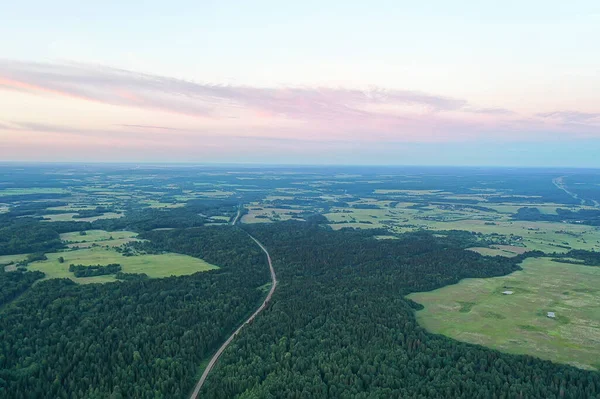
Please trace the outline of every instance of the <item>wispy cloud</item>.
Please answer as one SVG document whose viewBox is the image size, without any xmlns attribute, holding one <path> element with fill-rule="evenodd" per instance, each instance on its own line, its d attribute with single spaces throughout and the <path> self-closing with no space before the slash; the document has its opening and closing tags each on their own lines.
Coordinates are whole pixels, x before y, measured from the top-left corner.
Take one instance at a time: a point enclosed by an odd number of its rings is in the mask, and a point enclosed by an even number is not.
<svg viewBox="0 0 600 399">
<path fill-rule="evenodd" d="M 163 139 L 177 135 L 180 139 L 191 140 L 191 136 L 242 138 L 246 140 L 250 137 L 266 140 L 287 139 L 309 141 L 346 140 L 390 142 L 425 142 L 467 140 L 492 137 L 519 139 L 526 137 L 542 138 L 566 132 L 586 136 L 600 136 L 597 126 L 599 114 L 570 111 L 563 111 L 524 116 L 503 108 L 480 107 L 465 100 L 415 91 L 372 88 L 365 90 L 325 87 L 284 87 L 268 88 L 202 83 L 87 64 L 62 64 L 23 62 L 0 59 L 0 90 L 14 90 L 46 96 L 59 96 L 102 103 L 191 116 L 211 124 L 199 124 L 199 128 L 159 125 L 156 119 L 143 123 L 110 124 L 121 130 L 79 129 L 21 122 L 18 126 L 19 130 L 48 131 L 65 134 L 116 135 L 126 133 L 130 136 Z"/>
<path fill-rule="evenodd" d="M 586 124 L 589 123 L 600 123 L 600 113 L 591 113 L 575 111 L 554 111 L 556 112 L 539 113 L 536 115 L 542 118 L 552 120 L 557 120 L 566 123 Z"/>
<path fill-rule="evenodd" d="M 133 72 L 119 69 L 81 64 L 54 64 L 23 62 L 4 60 L 0 62 L 0 88 L 74 97 L 111 104 L 156 109 L 204 117 L 218 117 L 223 114 L 223 109 L 252 109 L 266 115 L 302 120 L 375 117 L 379 114 L 366 108 L 379 106 L 418 107 L 424 112 L 434 112 L 464 110 L 468 112 L 472 111 L 465 100 L 405 90 L 388 90 L 377 88 L 358 90 L 339 88 L 304 88 L 300 87 L 268 88 L 207 84 Z"/>
<path fill-rule="evenodd" d="M 119 124 L 115 126 L 129 128 L 142 129 L 146 130 L 147 129 L 158 130 L 179 131 L 186 130 L 172 127 L 160 126 L 151 125 L 129 124 Z"/>
</svg>

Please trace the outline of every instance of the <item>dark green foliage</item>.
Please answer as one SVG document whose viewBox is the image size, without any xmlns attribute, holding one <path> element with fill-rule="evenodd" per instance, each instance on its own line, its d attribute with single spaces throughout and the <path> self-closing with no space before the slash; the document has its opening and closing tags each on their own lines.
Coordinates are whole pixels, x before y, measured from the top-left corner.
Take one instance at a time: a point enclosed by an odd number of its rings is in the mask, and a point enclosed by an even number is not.
<svg viewBox="0 0 600 399">
<path fill-rule="evenodd" d="M 550 214 L 545 214 L 539 211 L 539 209 L 534 207 L 524 207 L 519 209 L 513 217 L 514 220 L 537 221 L 566 222 L 583 224 L 595 226 L 600 226 L 600 210 L 581 209 L 575 212 L 567 209 L 557 208 L 556 211 L 556 215 Z"/>
<path fill-rule="evenodd" d="M 594 398 L 600 394 L 600 374 L 560 365 L 526 356 L 510 355 L 428 333 L 416 323 L 413 310 L 419 306 L 403 297 L 407 293 L 434 289 L 466 277 L 481 277 L 502 275 L 518 269 L 519 258 L 484 257 L 461 249 L 460 236 L 441 239 L 425 233 L 405 235 L 398 240 L 373 241 L 360 232 L 347 231 L 335 232 L 304 224 L 287 222 L 274 225 L 246 227 L 269 248 L 280 282 L 270 307 L 236 338 L 220 360 L 201 393 L 202 397 L 219 398 L 353 398 Z"/>
<path fill-rule="evenodd" d="M 27 256 L 24 263 L 27 264 L 31 263 L 31 262 L 47 260 L 48 259 L 46 255 L 43 253 L 35 253 L 27 255 Z"/>
<path fill-rule="evenodd" d="M 45 208 L 52 207 L 65 206 L 69 204 L 65 202 L 53 201 L 34 201 L 36 202 L 22 203 L 18 203 L 18 205 L 10 209 L 9 216 L 15 217 L 30 216 L 48 214 L 53 213 Z M 2 201 L 11 202 L 9 197 L 4 196 Z"/>
<path fill-rule="evenodd" d="M 33 252 L 52 252 L 65 247 L 60 239 L 59 234 L 51 224 L 42 222 L 18 220 L 5 227 L 0 227 L 0 255 L 6 255 Z"/>
<path fill-rule="evenodd" d="M 194 384 L 200 363 L 211 355 L 244 318 L 258 306 L 265 294 L 258 289 L 270 280 L 264 256 L 256 244 L 241 230 L 228 226 L 151 233 L 163 248 L 198 256 L 222 268 L 189 276 L 158 279 L 136 279 L 115 283 L 78 285 L 69 280 L 49 280 L 37 284 L 3 309 L 0 314 L 0 398 L 108 398 L 119 391 L 123 398 L 185 398 Z"/>
<path fill-rule="evenodd" d="M 352 208 L 359 209 L 379 209 L 381 208 L 377 205 L 373 204 L 354 204 L 353 203 Z"/>
<path fill-rule="evenodd" d="M 101 216 L 109 212 L 115 212 L 115 208 L 110 207 L 99 206 L 94 209 L 86 210 L 81 210 L 77 211 L 77 214 L 72 216 L 74 219 L 81 218 L 87 218 Z"/>
<path fill-rule="evenodd" d="M 237 203 L 233 202 L 217 203 L 214 201 L 189 201 L 185 207 L 168 209 L 158 209 L 152 208 L 134 209 L 126 213 L 124 217 L 112 219 L 103 219 L 97 220 L 92 223 L 93 228 L 112 231 L 117 230 L 130 230 L 138 232 L 148 231 L 159 228 L 181 228 L 202 227 L 207 221 L 208 217 L 212 216 L 221 215 L 233 217 L 237 214 Z"/>
<path fill-rule="evenodd" d="M 551 260 L 558 262 L 564 263 L 581 264 L 589 266 L 600 266 L 600 252 L 589 251 L 583 250 L 572 250 L 568 252 L 563 254 L 553 254 L 554 258 Z M 577 260 L 568 259 L 570 258 L 576 259 Z"/>
<path fill-rule="evenodd" d="M 12 300 L 30 287 L 35 281 L 44 277 L 44 273 L 39 271 L 29 272 L 23 272 L 19 270 L 15 271 L 7 272 L 4 271 L 4 266 L 0 266 L 0 306 Z"/>
<path fill-rule="evenodd" d="M 105 275 L 115 274 L 121 271 L 121 264 L 96 265 L 92 265 L 88 266 L 79 264 L 80 265 L 71 264 L 69 267 L 69 271 L 73 273 L 77 277 L 89 277 Z"/>
</svg>

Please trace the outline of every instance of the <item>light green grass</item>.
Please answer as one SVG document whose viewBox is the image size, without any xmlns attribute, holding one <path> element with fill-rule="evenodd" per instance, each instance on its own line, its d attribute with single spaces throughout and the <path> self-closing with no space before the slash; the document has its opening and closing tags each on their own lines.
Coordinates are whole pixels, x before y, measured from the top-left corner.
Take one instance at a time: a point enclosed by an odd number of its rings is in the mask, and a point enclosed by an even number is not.
<svg viewBox="0 0 600 399">
<path fill-rule="evenodd" d="M 0 256 L 0 265 L 4 265 L 8 264 L 12 262 L 16 263 L 20 261 L 27 259 L 25 258 L 30 254 L 18 254 L 14 255 L 4 255 Z"/>
<path fill-rule="evenodd" d="M 118 247 L 129 242 L 141 241 L 137 239 L 137 233 L 129 231 L 118 231 L 110 232 L 102 230 L 87 230 L 86 235 L 82 235 L 78 232 L 65 233 L 60 235 L 61 239 L 66 242 L 68 247 L 81 249 L 99 245 L 100 246 Z"/>
<path fill-rule="evenodd" d="M 129 231 L 118 231 L 110 232 L 103 230 L 87 230 L 86 235 L 82 235 L 78 232 L 65 233 L 60 235 L 61 240 L 68 242 L 94 242 L 103 241 L 111 239 L 116 239 L 133 238 L 137 236 L 137 233 Z"/>
<path fill-rule="evenodd" d="M 17 195 L 40 194 L 61 194 L 68 193 L 67 189 L 57 188 L 6 188 L 0 190 L 0 197 L 7 196 Z"/>
<path fill-rule="evenodd" d="M 44 221 L 52 222 L 57 221 L 72 221 L 91 222 L 102 219 L 109 219 L 120 218 L 124 216 L 123 214 L 109 212 L 102 215 L 93 217 L 83 218 L 74 218 L 72 217 L 78 213 L 69 213 L 59 214 L 43 215 L 43 219 L 48 219 Z"/>
<path fill-rule="evenodd" d="M 557 263 L 548 258 L 531 258 L 522 263 L 523 270 L 502 277 L 479 279 L 466 279 L 456 284 L 429 292 L 410 294 L 409 298 L 424 305 L 424 309 L 416 313 L 418 322 L 431 332 L 445 335 L 458 340 L 483 345 L 510 353 L 533 355 L 545 359 L 591 369 L 597 367 L 600 356 L 600 267 L 594 267 Z M 557 319 L 549 319 L 546 312 L 556 312 Z M 515 291 L 513 295 L 502 295 L 505 290 Z"/>
<path fill-rule="evenodd" d="M 250 224 L 251 223 L 266 223 L 274 221 L 282 221 L 292 219 L 292 214 L 303 212 L 298 209 L 290 209 L 270 208 L 254 206 L 251 205 L 246 207 L 248 213 L 242 216 L 242 223 Z M 266 216 L 266 218 L 260 217 L 258 216 Z"/>
<path fill-rule="evenodd" d="M 230 217 L 221 215 L 216 215 L 218 216 L 211 216 L 210 219 L 223 221 L 228 222 L 230 219 Z"/>
<path fill-rule="evenodd" d="M 112 249 L 100 247 L 93 248 L 46 254 L 49 260 L 33 262 L 27 268 L 31 270 L 39 270 L 46 273 L 46 278 L 69 278 L 79 283 L 90 283 L 115 281 L 114 276 L 102 276 L 83 278 L 76 278 L 68 269 L 70 264 L 94 265 L 99 264 L 104 265 L 112 263 L 121 264 L 123 273 L 145 273 L 151 277 L 158 278 L 162 277 L 186 275 L 218 268 L 217 266 L 208 263 L 200 259 L 185 255 L 172 253 L 156 255 L 142 255 L 126 257 Z M 58 259 L 61 255 L 65 259 L 64 263 L 59 263 Z"/>
<path fill-rule="evenodd" d="M 199 195 L 204 197 L 219 198 L 225 198 L 229 197 L 234 194 L 232 191 L 214 190 L 216 191 L 195 191 L 194 194 Z"/>
<path fill-rule="evenodd" d="M 479 253 L 480 254 L 486 256 L 502 256 L 509 257 L 516 256 L 517 254 L 513 252 L 508 251 L 495 248 L 479 247 L 475 247 L 471 248 L 468 248 L 468 250 Z"/>
<path fill-rule="evenodd" d="M 486 234 L 498 234 L 506 237 L 506 243 L 517 244 L 529 250 L 540 250 L 548 253 L 557 252 L 568 252 L 567 246 L 575 249 L 600 250 L 600 231 L 597 227 L 578 224 L 571 224 L 556 222 L 538 222 L 516 221 L 510 219 L 509 215 L 486 212 L 468 209 L 442 209 L 438 206 L 430 206 L 423 209 L 412 209 L 399 204 L 394 208 L 385 207 L 386 201 L 379 202 L 381 209 L 332 208 L 330 213 L 324 215 L 331 222 L 330 226 L 334 229 L 340 229 L 345 227 L 356 228 L 388 228 L 397 233 L 422 229 L 427 230 L 463 230 Z M 522 237 L 522 240 L 510 239 L 510 234 Z"/>
<path fill-rule="evenodd" d="M 47 208 L 48 210 L 63 211 L 71 212 L 75 212 L 83 210 L 91 210 L 96 209 L 96 206 L 88 205 L 80 205 L 70 204 L 70 205 L 51 207 Z"/>
<path fill-rule="evenodd" d="M 165 208 L 163 209 L 171 208 L 175 208 L 184 207 L 186 203 L 163 203 L 159 201 L 154 200 L 150 200 L 141 202 L 151 208 L 155 208 L 160 209 Z"/>
</svg>

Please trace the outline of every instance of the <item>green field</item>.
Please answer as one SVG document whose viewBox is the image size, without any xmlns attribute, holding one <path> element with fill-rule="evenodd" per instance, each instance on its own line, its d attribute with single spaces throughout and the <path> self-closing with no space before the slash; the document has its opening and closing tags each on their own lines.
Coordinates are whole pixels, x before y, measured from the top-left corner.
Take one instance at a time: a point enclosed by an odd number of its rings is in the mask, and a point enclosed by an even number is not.
<svg viewBox="0 0 600 399">
<path fill-rule="evenodd" d="M 28 270 L 39 270 L 46 273 L 46 278 L 69 278 L 79 283 L 90 283 L 116 281 L 113 276 L 101 276 L 82 278 L 76 278 L 68 269 L 70 264 L 78 264 L 89 265 L 117 263 L 121 264 L 123 273 L 145 273 L 149 276 L 157 278 L 171 276 L 186 275 L 218 268 L 217 266 L 208 263 L 200 259 L 185 255 L 172 253 L 156 255 L 123 256 L 112 248 L 94 247 L 93 248 L 81 249 L 57 253 L 47 253 L 48 260 L 33 262 L 28 266 Z M 61 255 L 64 259 L 64 263 L 59 263 L 58 259 Z"/>
<path fill-rule="evenodd" d="M 67 189 L 59 188 L 6 188 L 4 189 L 0 189 L 0 197 L 5 196 L 19 195 L 40 194 L 61 194 L 68 193 Z"/>
<path fill-rule="evenodd" d="M 13 262 L 18 262 L 22 260 L 25 260 L 28 255 L 29 254 L 17 254 L 13 255 L 4 255 L 0 256 L 0 265 L 5 264 L 7 264 Z"/>
<path fill-rule="evenodd" d="M 531 250 L 540 250 L 548 253 L 557 252 L 566 252 L 570 249 L 600 250 L 600 228 L 579 224 L 570 224 L 558 222 L 533 222 L 512 220 L 508 214 L 488 212 L 475 209 L 438 205 L 431 205 L 418 208 L 410 208 L 414 204 L 401 202 L 390 208 L 390 201 L 384 200 L 363 199 L 349 205 L 377 205 L 377 209 L 365 209 L 332 207 L 329 213 L 324 215 L 330 222 L 330 226 L 335 230 L 345 228 L 386 228 L 397 233 L 418 230 L 464 230 L 488 235 L 496 235 L 500 244 L 514 245 Z M 539 206 L 549 212 L 555 205 L 544 204 Z M 498 251 L 486 251 L 488 255 L 503 254 Z M 500 208 L 505 205 L 491 205 L 490 208 Z M 478 204 L 487 207 L 485 203 Z"/>
<path fill-rule="evenodd" d="M 96 242 L 109 240 L 116 239 L 135 238 L 137 235 L 137 233 L 129 231 L 118 231 L 110 232 L 103 230 L 87 230 L 85 235 L 81 235 L 80 232 L 76 232 L 66 233 L 60 235 L 61 240 L 71 243 L 90 242 Z"/>
<path fill-rule="evenodd" d="M 461 341 L 478 344 L 511 353 L 532 355 L 545 359 L 589 369 L 600 369 L 600 267 L 583 266 L 553 262 L 548 258 L 529 258 L 522 264 L 523 270 L 502 277 L 479 279 L 466 279 L 456 284 L 429 292 L 410 294 L 409 298 L 424 305 L 424 309 L 416 313 L 418 322 L 429 331 L 445 335 Z M 556 312 L 556 319 L 547 318 L 547 312 Z M 514 291 L 512 295 L 501 294 L 506 290 Z"/>
<path fill-rule="evenodd" d="M 477 247 L 469 248 L 467 249 L 473 251 L 485 256 L 502 256 L 511 257 L 516 256 L 523 253 L 528 250 L 528 248 L 505 245 L 495 245 L 490 247 Z"/>
<path fill-rule="evenodd" d="M 28 255 L 29 254 L 18 254 L 14 255 L 4 255 L 0 256 L 0 267 L 4 267 L 5 272 L 6 271 L 12 271 L 16 270 L 16 263 L 26 259 Z"/>
<path fill-rule="evenodd" d="M 176 208 L 185 206 L 185 203 L 163 203 L 158 201 L 152 200 L 141 202 L 151 208 L 155 208 L 159 209 L 164 208 Z"/>
<path fill-rule="evenodd" d="M 116 213 L 110 212 L 105 213 L 105 214 L 98 216 L 83 218 L 73 218 L 74 215 L 77 215 L 77 213 L 71 213 L 55 214 L 43 215 L 43 218 L 47 220 L 44 220 L 50 222 L 59 221 L 73 221 L 88 222 L 92 222 L 96 220 L 105 219 L 110 219 L 119 218 L 123 217 L 123 214 Z"/>
<path fill-rule="evenodd" d="M 243 215 L 241 221 L 244 223 L 263 223 L 288 220 L 292 219 L 292 215 L 303 212 L 299 209 L 288 209 L 272 208 L 267 205 L 257 206 L 256 203 L 252 203 L 246 206 L 248 213 Z"/>
<path fill-rule="evenodd" d="M 65 233 L 60 235 L 60 238 L 66 243 L 69 248 L 88 248 L 94 246 L 100 246 L 119 247 L 130 242 L 141 241 L 135 237 L 137 237 L 137 233 L 129 231 L 118 231 L 110 232 L 102 230 L 87 230 L 86 235 L 82 235 L 78 232 Z"/>
</svg>

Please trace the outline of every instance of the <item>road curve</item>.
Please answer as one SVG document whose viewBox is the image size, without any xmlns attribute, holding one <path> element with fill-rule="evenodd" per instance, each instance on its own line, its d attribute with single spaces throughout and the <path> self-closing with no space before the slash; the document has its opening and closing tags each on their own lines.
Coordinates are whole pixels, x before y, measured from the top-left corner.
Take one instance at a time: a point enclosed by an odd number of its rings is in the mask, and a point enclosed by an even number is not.
<svg viewBox="0 0 600 399">
<path fill-rule="evenodd" d="M 246 325 L 254 320 L 258 314 L 264 310 L 270 301 L 277 285 L 277 280 L 270 256 L 267 250 L 257 239 L 250 235 L 249 236 L 260 248 L 266 254 L 271 275 L 272 285 L 267 296 L 259 308 L 241 325 L 236 330 L 223 344 L 214 355 L 205 369 L 193 392 L 190 397 L 192 399 L 196 399 L 208 375 L 216 363 L 223 352 L 241 330 Z"/>
</svg>

